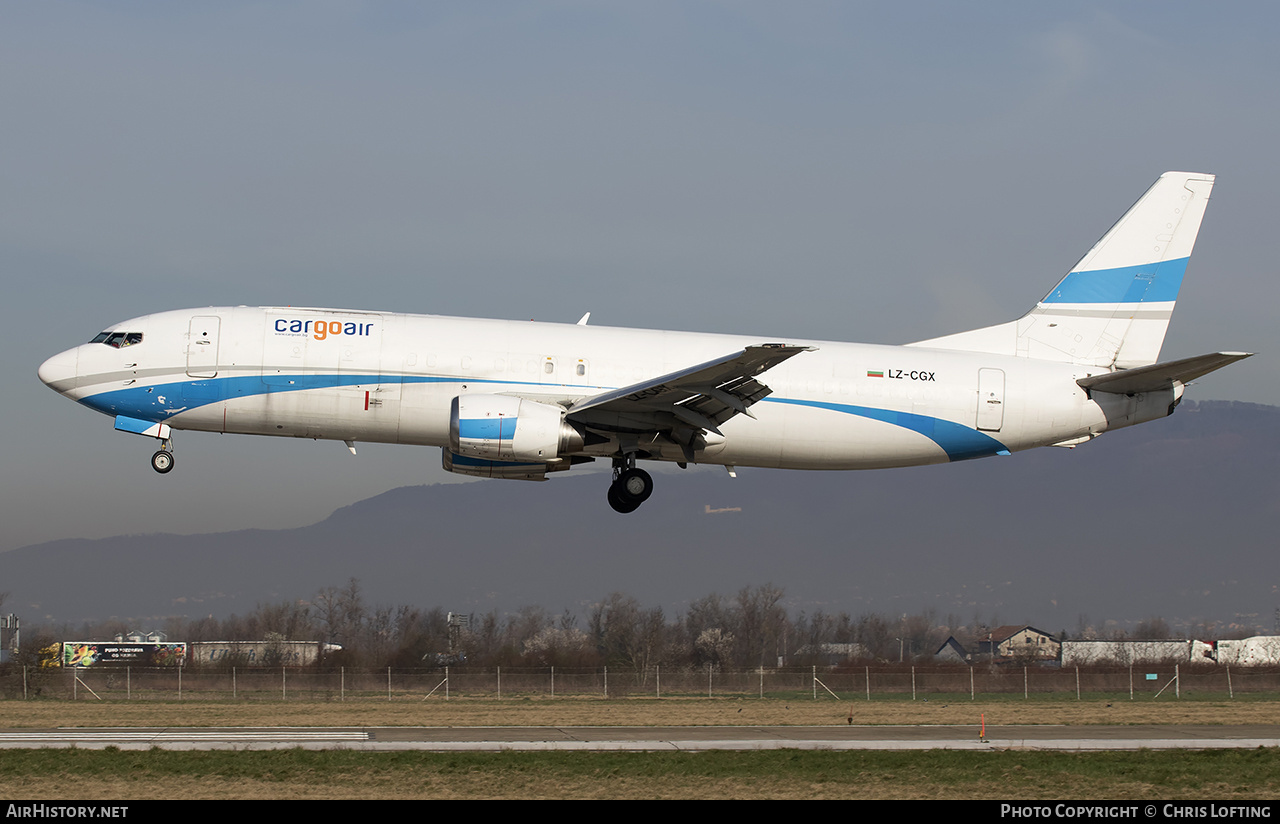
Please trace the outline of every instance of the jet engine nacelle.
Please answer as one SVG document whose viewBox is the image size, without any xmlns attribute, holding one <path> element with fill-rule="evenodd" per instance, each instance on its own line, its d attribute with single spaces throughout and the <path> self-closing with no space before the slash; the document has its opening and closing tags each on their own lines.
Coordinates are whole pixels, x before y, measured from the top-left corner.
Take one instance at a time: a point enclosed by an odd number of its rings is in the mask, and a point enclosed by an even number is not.
<svg viewBox="0 0 1280 824">
<path fill-rule="evenodd" d="M 564 455 L 583 449 L 584 436 L 579 430 L 565 420 L 565 410 L 560 406 L 506 395 L 462 395 L 454 398 L 451 406 L 450 437 L 451 450 L 455 455 L 494 461 L 552 462 Z"/>
<path fill-rule="evenodd" d="M 476 477 L 540 481 L 546 480 L 548 471 L 567 470 L 571 468 L 569 460 L 556 463 L 496 461 L 456 454 L 446 447 L 442 451 L 442 466 L 448 472 Z"/>
</svg>

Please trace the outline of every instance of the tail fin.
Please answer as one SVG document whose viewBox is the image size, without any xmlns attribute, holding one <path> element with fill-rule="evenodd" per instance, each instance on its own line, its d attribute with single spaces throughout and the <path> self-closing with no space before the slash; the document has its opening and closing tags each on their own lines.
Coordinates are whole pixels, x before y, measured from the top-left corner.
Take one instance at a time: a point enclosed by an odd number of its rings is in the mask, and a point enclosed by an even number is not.
<svg viewBox="0 0 1280 824">
<path fill-rule="evenodd" d="M 1026 316 L 1014 322 L 911 344 L 915 346 L 1007 354 L 1052 361 L 1117 368 L 1128 368 L 1152 364 L 1157 360 L 1214 181 L 1214 175 L 1167 171 Z"/>
</svg>

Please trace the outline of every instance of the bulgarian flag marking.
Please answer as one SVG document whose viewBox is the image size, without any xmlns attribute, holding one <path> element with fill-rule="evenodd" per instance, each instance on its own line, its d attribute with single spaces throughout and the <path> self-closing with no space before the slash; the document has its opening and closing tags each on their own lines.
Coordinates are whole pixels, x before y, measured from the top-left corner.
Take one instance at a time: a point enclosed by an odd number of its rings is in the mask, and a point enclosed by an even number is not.
<svg viewBox="0 0 1280 824">
<path fill-rule="evenodd" d="M 867 377 L 872 378 L 883 378 L 885 373 L 881 370 L 867 370 Z"/>
</svg>

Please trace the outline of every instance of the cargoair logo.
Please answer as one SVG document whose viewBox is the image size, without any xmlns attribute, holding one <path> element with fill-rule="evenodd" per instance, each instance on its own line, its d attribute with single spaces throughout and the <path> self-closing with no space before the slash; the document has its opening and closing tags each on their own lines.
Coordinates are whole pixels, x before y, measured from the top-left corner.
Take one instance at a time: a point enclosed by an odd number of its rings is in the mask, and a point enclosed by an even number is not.
<svg viewBox="0 0 1280 824">
<path fill-rule="evenodd" d="M 309 335 L 318 340 L 323 340 L 332 336 L 369 336 L 374 323 L 343 322 L 336 320 L 312 319 L 307 320 L 278 318 L 274 322 L 274 328 L 277 334 L 302 335 Z"/>
</svg>

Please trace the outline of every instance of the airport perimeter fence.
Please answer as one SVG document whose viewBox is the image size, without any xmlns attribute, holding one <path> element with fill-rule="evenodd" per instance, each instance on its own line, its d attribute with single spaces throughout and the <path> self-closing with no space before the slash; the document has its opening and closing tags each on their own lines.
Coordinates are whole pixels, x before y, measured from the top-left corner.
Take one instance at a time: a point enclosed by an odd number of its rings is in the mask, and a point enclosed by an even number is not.
<svg viewBox="0 0 1280 824">
<path fill-rule="evenodd" d="M 524 698 L 759 698 L 866 700 L 910 700 L 945 695 L 955 698 L 1010 698 L 1054 695 L 1065 698 L 1106 696 L 1175 699 L 1197 696 L 1230 697 L 1280 692 L 1280 668 L 1159 664 L 1127 667 L 961 666 L 863 666 L 772 668 L 740 670 L 649 667 L 644 669 L 532 667 L 408 669 L 317 669 L 312 667 L 196 668 L 95 667 L 82 669 L 15 667 L 0 668 L 0 695 L 3 699 L 106 700 L 404 701 Z"/>
</svg>

